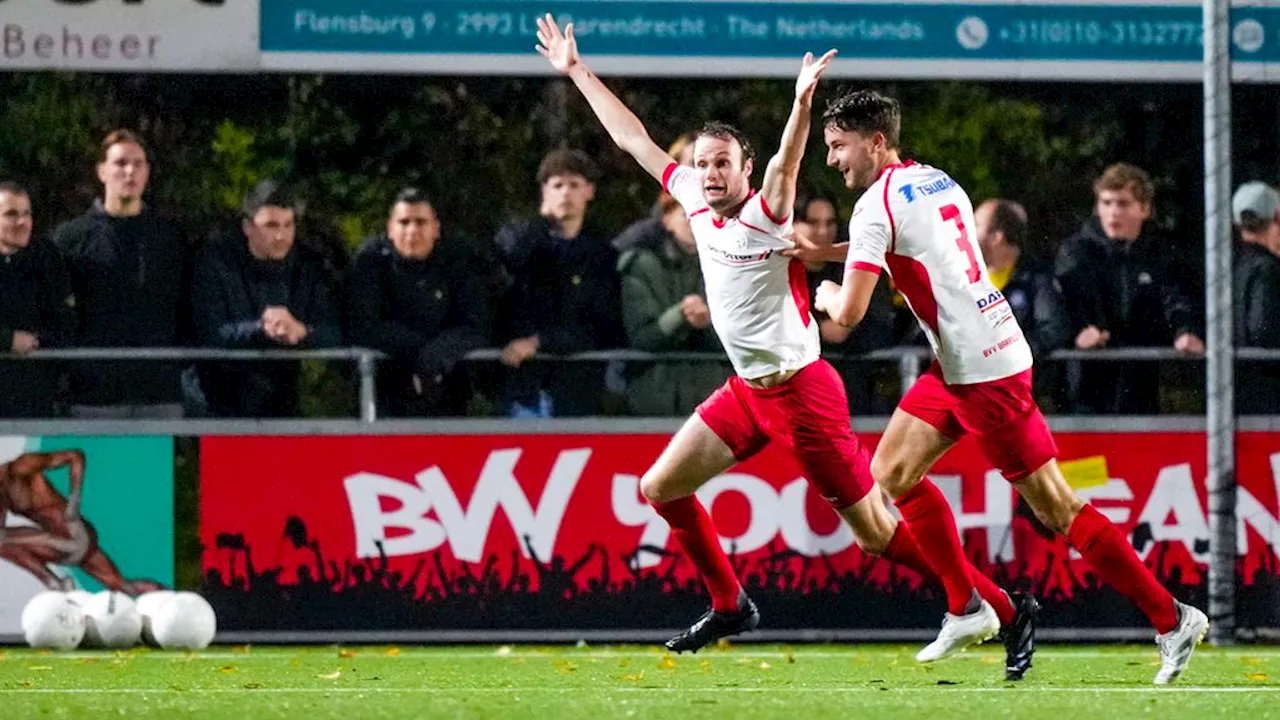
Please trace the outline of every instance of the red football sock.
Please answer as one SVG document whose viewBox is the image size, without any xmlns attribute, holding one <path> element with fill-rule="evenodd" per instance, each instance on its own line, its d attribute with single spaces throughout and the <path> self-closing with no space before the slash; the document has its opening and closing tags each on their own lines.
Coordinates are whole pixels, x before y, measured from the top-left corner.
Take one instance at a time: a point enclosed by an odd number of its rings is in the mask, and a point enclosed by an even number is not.
<svg viewBox="0 0 1280 720">
<path fill-rule="evenodd" d="M 893 537 L 881 556 L 911 569 L 922 575 L 925 579 L 940 585 L 941 581 L 918 545 L 906 522 L 899 522 Z M 981 597 L 992 605 L 1003 626 L 1012 623 L 1015 611 L 1009 596 L 993 582 L 970 564 L 966 563 L 969 579 Z"/>
<path fill-rule="evenodd" d="M 949 612 L 954 615 L 964 615 L 973 595 L 974 585 L 969 576 L 968 567 L 951 509 L 942 493 L 927 478 L 899 498 L 896 503 L 904 519 L 911 527 L 914 538 L 936 573 L 946 593 Z"/>
<path fill-rule="evenodd" d="M 718 534 L 707 511 L 694 495 L 663 503 L 654 503 L 653 507 L 662 518 L 667 521 L 677 542 L 701 574 L 711 596 L 713 609 L 718 612 L 729 612 L 737 609 L 741 587 L 730 562 L 720 544 Z"/>
<path fill-rule="evenodd" d="M 1101 576 L 1107 582 L 1129 598 L 1147 615 L 1157 632 L 1166 633 L 1176 627 L 1178 621 L 1174 598 L 1157 580 L 1141 561 L 1132 547 L 1114 524 L 1090 505 L 1086 504 L 1071 525 L 1067 534 L 1067 540 Z"/>
</svg>

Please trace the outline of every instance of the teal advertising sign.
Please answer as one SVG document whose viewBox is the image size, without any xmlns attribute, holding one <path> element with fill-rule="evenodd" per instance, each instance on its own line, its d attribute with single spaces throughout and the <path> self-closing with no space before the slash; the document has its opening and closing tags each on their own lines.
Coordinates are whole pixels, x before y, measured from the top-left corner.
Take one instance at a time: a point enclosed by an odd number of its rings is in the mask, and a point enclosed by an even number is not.
<svg viewBox="0 0 1280 720">
<path fill-rule="evenodd" d="M 535 18 L 549 11 L 563 22 L 573 21 L 582 53 L 604 72 L 638 75 L 790 75 L 803 53 L 837 47 L 842 53 L 834 74 L 861 77 L 1021 77 L 1031 79 L 1089 79 L 1196 80 L 1202 76 L 1202 10 L 1199 2 L 945 2 L 745 2 L 646 0 L 593 0 L 533 2 L 526 0 L 261 0 L 260 37 L 264 67 L 286 69 L 525 74 L 549 71 L 533 51 Z M 1280 61 L 1280 9 L 1253 5 L 1236 7 L 1231 19 L 1237 80 L 1268 81 L 1278 71 L 1269 65 Z"/>
<path fill-rule="evenodd" d="M 174 569 L 173 441 L 171 437 L 40 437 L 0 436 L 0 602 L 0 635 L 20 634 L 20 612 L 31 597 L 46 589 L 82 589 L 93 592 L 109 587 L 136 594 L 159 585 L 172 586 Z M 78 508 L 72 487 L 73 472 L 82 472 Z"/>
</svg>

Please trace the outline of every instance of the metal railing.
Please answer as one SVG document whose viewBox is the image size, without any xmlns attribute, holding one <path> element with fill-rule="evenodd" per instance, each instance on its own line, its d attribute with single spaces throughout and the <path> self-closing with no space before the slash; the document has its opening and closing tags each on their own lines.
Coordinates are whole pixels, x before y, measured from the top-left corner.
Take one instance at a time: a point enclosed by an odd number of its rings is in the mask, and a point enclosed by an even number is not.
<svg viewBox="0 0 1280 720">
<path fill-rule="evenodd" d="M 359 347 L 287 350 L 283 349 L 251 350 L 186 347 L 165 348 L 74 348 L 38 350 L 23 356 L 4 355 L 5 359 L 80 361 L 103 360 L 154 361 L 169 360 L 199 361 L 203 360 L 226 361 L 334 360 L 356 363 L 359 379 L 360 419 L 369 424 L 377 420 L 376 376 L 377 361 L 388 357 L 380 351 Z M 725 363 L 728 359 L 723 353 L 689 352 L 656 353 L 625 349 L 615 349 L 560 355 L 537 354 L 530 360 L 537 362 L 694 362 Z M 1057 350 L 1047 357 L 1048 361 L 1204 362 L 1204 356 L 1183 353 L 1170 348 L 1149 347 L 1088 350 Z M 894 346 L 863 354 L 825 353 L 824 357 L 832 361 L 897 362 L 903 392 L 913 384 L 932 355 L 930 348 L 922 346 Z M 1280 361 L 1280 349 L 1236 348 L 1236 361 Z M 501 348 L 486 348 L 467 353 L 465 360 L 477 362 L 495 362 L 501 359 Z"/>
</svg>

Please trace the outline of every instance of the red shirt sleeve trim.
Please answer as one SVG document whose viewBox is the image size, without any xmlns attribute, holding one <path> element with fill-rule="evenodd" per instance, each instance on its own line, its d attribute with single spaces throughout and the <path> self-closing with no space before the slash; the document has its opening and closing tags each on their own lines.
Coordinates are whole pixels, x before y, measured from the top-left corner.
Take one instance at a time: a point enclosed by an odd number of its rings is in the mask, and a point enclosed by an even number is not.
<svg viewBox="0 0 1280 720">
<path fill-rule="evenodd" d="M 880 274 L 882 270 L 881 266 L 863 261 L 855 261 L 852 266 L 854 270 L 858 270 L 872 273 L 878 275 Z"/>
<path fill-rule="evenodd" d="M 661 180 L 662 187 L 666 192 L 670 193 L 669 184 L 671 177 L 679 166 L 677 162 L 671 162 L 664 171 Z"/>
<path fill-rule="evenodd" d="M 896 226 L 890 204 L 890 187 L 893 172 L 896 166 L 892 166 L 889 170 L 888 175 L 884 180 L 883 197 L 883 202 L 890 226 L 891 232 L 891 237 L 890 252 L 896 251 Z"/>
<path fill-rule="evenodd" d="M 759 196 L 762 209 L 768 219 L 775 224 L 780 226 L 786 223 L 790 216 L 789 213 L 781 218 L 776 217 L 769 207 L 762 193 Z"/>
</svg>

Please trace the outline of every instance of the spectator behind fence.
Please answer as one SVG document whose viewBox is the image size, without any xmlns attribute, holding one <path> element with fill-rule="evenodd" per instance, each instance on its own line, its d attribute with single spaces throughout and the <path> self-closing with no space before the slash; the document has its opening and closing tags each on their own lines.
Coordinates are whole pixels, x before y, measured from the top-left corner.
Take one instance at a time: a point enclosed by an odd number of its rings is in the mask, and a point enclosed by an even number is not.
<svg viewBox="0 0 1280 720">
<path fill-rule="evenodd" d="M 1060 285 L 1049 267 L 1024 254 L 1028 223 L 1027 213 L 1021 204 L 1006 199 L 991 199 L 980 204 L 975 212 L 975 234 L 992 283 L 1002 292 L 1022 330 L 1037 363 L 1034 379 L 1037 389 L 1052 392 L 1058 384 L 1058 366 L 1043 361 L 1051 352 L 1068 347 L 1070 339 L 1070 327 Z"/>
<path fill-rule="evenodd" d="M 1238 347 L 1280 349 L 1280 193 L 1265 183 L 1250 182 L 1237 189 L 1232 200 L 1232 216 L 1242 242 L 1235 249 L 1233 285 L 1234 321 L 1234 344 Z M 1240 414 L 1280 414 L 1280 364 L 1275 361 L 1237 361 L 1236 408 Z"/>
<path fill-rule="evenodd" d="M 1055 272 L 1062 286 L 1075 347 L 1082 350 L 1128 347 L 1172 347 L 1190 354 L 1204 353 L 1192 306 L 1180 288 L 1169 246 L 1147 225 L 1152 213 L 1154 189 L 1145 170 L 1122 163 L 1110 166 L 1095 183 L 1096 216 L 1087 221 L 1079 232 L 1065 240 L 1058 252 Z M 1156 363 L 1096 361 L 1070 364 L 1070 393 L 1075 412 L 1152 414 L 1159 412 L 1159 372 Z"/>
<path fill-rule="evenodd" d="M 75 300 L 64 264 L 55 247 L 46 240 L 32 240 L 33 219 L 29 193 L 13 182 L 0 182 L 0 337 L 0 355 L 23 356 L 37 349 L 58 347 L 68 340 L 75 324 Z M 0 418 L 22 418 L 49 417 L 53 415 L 57 376 L 54 368 L 45 362 L 6 359 L 0 361 Z"/>
<path fill-rule="evenodd" d="M 350 337 L 354 343 L 382 351 L 391 357 L 380 366 L 378 387 L 383 413 L 393 416 L 464 414 L 471 388 L 465 365 L 460 364 L 467 352 L 486 346 L 489 334 L 489 304 L 480 267 L 472 249 L 453 238 L 441 241 L 441 223 L 431 202 L 417 189 L 406 189 L 397 196 L 391 208 L 386 233 L 369 239 L 358 251 L 348 277 L 348 301 Z"/>
<path fill-rule="evenodd" d="M 198 259 L 193 290 L 194 322 L 199 340 L 204 346 L 243 349 L 317 348 L 340 344 L 339 317 L 329 272 L 320 255 L 296 243 L 296 201 L 289 192 L 270 179 L 259 183 L 245 198 L 240 226 L 227 228 L 211 239 Z M 274 361 L 202 362 L 200 380 L 211 415 L 236 417 L 293 416 L 300 414 L 298 361 Z"/>
<path fill-rule="evenodd" d="M 647 217 L 636 222 L 624 229 L 612 242 L 614 248 L 620 255 L 633 248 L 642 246 L 654 250 L 659 250 L 665 246 L 670 237 L 670 233 L 667 229 L 663 211 L 664 199 L 670 196 L 664 190 L 659 192 L 658 198 Z M 668 153 L 682 165 L 692 165 L 693 144 L 696 139 L 696 133 L 686 132 L 677 138 L 668 149 Z"/>
<path fill-rule="evenodd" d="M 620 313 L 620 291 L 617 270 L 617 255 L 609 243 L 585 228 L 587 208 L 594 196 L 597 167 L 584 152 L 573 150 L 556 150 L 545 156 L 538 170 L 537 180 L 541 188 L 541 209 L 538 218 L 510 223 L 499 231 L 495 240 L 510 282 L 503 312 L 510 322 L 501 361 L 513 370 L 509 378 L 506 403 L 512 416 L 581 416 L 599 413 L 604 389 L 604 364 L 595 362 L 557 363 L 527 363 L 536 353 L 563 354 L 622 347 L 624 341 Z"/>
<path fill-rule="evenodd" d="M 878 282 L 864 317 L 855 328 L 841 325 L 821 311 L 811 310 L 818 327 L 824 355 L 830 356 L 846 387 L 851 413 L 872 415 L 887 414 L 893 410 L 892 398 L 889 394 L 876 392 L 877 382 L 887 378 L 896 377 L 897 367 L 860 362 L 834 357 L 839 354 L 858 355 L 892 346 L 893 316 L 892 293 L 887 278 Z M 815 194 L 798 199 L 795 206 L 795 230 L 817 244 L 828 246 L 842 241 L 841 230 L 834 201 L 826 195 Z M 844 280 L 844 263 L 806 264 L 806 275 L 811 309 L 816 291 L 825 279 L 841 284 Z"/>
<path fill-rule="evenodd" d="M 637 350 L 658 353 L 677 351 L 725 354 L 712 327 L 696 246 L 689 220 L 680 204 L 665 193 L 658 202 L 666 237 L 660 247 L 637 246 L 625 251 L 619 259 L 619 271 L 622 276 L 622 313 L 630 347 Z M 687 416 L 732 373 L 727 363 L 689 361 L 685 362 L 631 363 L 628 367 L 627 397 L 632 414 L 653 417 Z"/>
<path fill-rule="evenodd" d="M 175 347 L 184 339 L 186 283 L 189 278 L 190 247 L 179 225 L 144 202 L 151 169 L 142 139 L 128 130 L 117 130 L 103 140 L 96 174 L 105 191 L 84 216 L 59 226 L 53 238 L 66 260 L 76 301 L 77 323 L 74 344 L 91 347 Z M 74 365 L 72 415 L 82 417 L 181 417 L 180 362 L 126 362 L 86 361 Z"/>
</svg>

